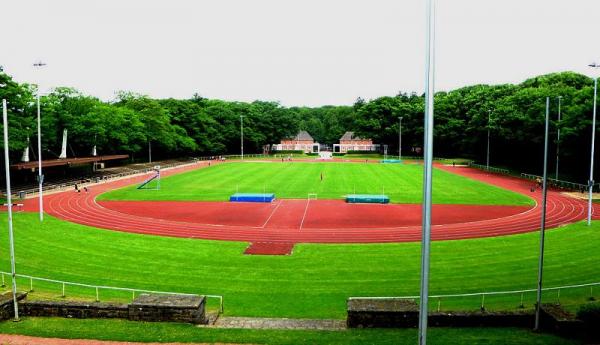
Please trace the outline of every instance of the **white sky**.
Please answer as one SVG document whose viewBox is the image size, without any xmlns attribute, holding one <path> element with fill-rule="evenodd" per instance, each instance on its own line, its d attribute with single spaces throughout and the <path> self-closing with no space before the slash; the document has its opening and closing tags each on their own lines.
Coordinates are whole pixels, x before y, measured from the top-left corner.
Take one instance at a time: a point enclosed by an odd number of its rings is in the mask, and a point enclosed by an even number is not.
<svg viewBox="0 0 600 345">
<path fill-rule="evenodd" d="M 116 90 L 129 90 L 160 98 L 187 98 L 196 92 L 205 97 L 230 100 L 251 101 L 256 99 L 280 101 L 284 105 L 352 104 L 358 96 L 368 99 L 403 91 L 423 93 L 424 70 L 425 0 L 171 0 L 167 1 L 99 0 L 95 1 L 65 0 L 0 0 L 0 65 L 19 82 L 40 82 L 42 87 L 69 86 L 106 100 L 113 99 Z M 534 75 L 569 70 L 590 74 L 585 65 L 600 58 L 600 0 L 437 0 L 437 39 L 436 90 L 446 90 L 478 83 L 517 83 Z M 31 65 L 38 59 L 49 64 L 43 71 L 35 71 Z"/>
</svg>

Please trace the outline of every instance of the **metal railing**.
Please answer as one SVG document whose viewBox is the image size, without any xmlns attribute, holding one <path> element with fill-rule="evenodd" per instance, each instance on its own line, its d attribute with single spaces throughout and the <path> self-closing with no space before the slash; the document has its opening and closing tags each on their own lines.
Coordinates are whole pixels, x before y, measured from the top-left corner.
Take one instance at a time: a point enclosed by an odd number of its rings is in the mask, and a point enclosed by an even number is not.
<svg viewBox="0 0 600 345">
<path fill-rule="evenodd" d="M 482 170 L 488 171 L 501 174 L 509 175 L 510 173 L 511 172 L 507 169 L 500 168 L 478 164 L 472 163 L 474 162 L 469 162 L 469 166 L 475 168 Z"/>
<path fill-rule="evenodd" d="M 72 286 L 88 288 L 95 290 L 95 298 L 96 302 L 100 302 L 100 290 L 107 290 L 131 292 L 132 296 L 132 300 L 135 299 L 135 293 L 148 293 L 168 295 L 200 296 L 196 294 L 174 292 L 129 288 L 117 287 L 102 285 L 96 285 L 65 281 L 20 274 L 15 274 L 17 278 L 29 279 L 29 291 L 34 292 L 33 282 L 37 281 L 60 284 L 62 288 L 62 292 L 61 297 L 66 297 L 66 286 Z M 219 313 L 223 313 L 224 309 L 223 299 L 223 295 L 217 295 L 201 294 L 207 298 L 219 299 Z M 2 287 L 6 287 L 5 276 L 11 277 L 11 273 L 2 271 L 0 272 Z"/>
<path fill-rule="evenodd" d="M 554 187 L 562 189 L 567 189 L 577 191 L 587 191 L 590 185 L 578 183 L 550 178 L 547 179 L 549 187 Z M 544 177 L 537 175 L 521 173 L 521 177 L 526 179 L 533 180 L 541 179 Z M 593 187 L 594 192 L 600 190 L 600 183 L 596 183 Z"/>
<path fill-rule="evenodd" d="M 430 295 L 429 299 L 438 299 L 437 308 L 438 313 L 441 309 L 441 303 L 442 299 L 446 299 L 468 297 L 481 297 L 480 309 L 485 311 L 485 297 L 488 296 L 515 295 L 520 295 L 520 302 L 519 307 L 524 308 L 524 294 L 529 293 L 536 292 L 538 289 L 525 289 L 523 290 L 495 291 L 493 292 L 481 292 L 457 294 Z M 560 296 L 561 290 L 565 290 L 589 287 L 590 289 L 590 299 L 594 299 L 594 295 L 593 288 L 596 286 L 600 286 L 600 282 L 595 282 L 593 283 L 589 283 L 543 288 L 542 291 L 557 291 L 557 302 L 560 303 Z M 374 297 L 351 297 L 348 299 L 401 299 L 418 300 L 421 296 L 393 296 L 387 297 L 378 296 Z"/>
</svg>

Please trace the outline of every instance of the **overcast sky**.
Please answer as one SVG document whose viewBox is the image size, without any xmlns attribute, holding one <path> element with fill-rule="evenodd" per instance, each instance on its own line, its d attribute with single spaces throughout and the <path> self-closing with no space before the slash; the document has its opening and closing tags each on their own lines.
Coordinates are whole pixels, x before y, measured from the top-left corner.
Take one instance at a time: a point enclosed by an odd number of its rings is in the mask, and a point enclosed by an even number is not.
<svg viewBox="0 0 600 345">
<path fill-rule="evenodd" d="M 99 1 L 59 0 L 0 0 L 0 65 L 19 82 L 40 82 L 43 87 L 70 86 L 105 100 L 113 99 L 117 90 L 128 90 L 160 98 L 188 98 L 197 92 L 205 97 L 230 100 L 251 101 L 256 99 L 279 101 L 284 105 L 352 104 L 358 96 L 368 99 L 401 91 L 423 93 L 424 76 L 425 0 L 259 0 L 151 1 L 103 0 Z M 446 90 L 478 83 L 517 83 L 534 75 L 567 70 L 590 74 L 585 65 L 600 58 L 600 0 L 437 0 L 437 25 L 436 90 Z M 35 71 L 31 65 L 39 59 L 48 64 L 43 71 Z"/>
</svg>

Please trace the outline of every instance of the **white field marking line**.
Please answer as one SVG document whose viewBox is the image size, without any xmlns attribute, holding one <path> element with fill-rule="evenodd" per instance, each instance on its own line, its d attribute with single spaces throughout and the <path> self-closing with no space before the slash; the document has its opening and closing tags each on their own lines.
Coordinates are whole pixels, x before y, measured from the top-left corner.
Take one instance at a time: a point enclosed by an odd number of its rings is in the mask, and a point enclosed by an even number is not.
<svg viewBox="0 0 600 345">
<path fill-rule="evenodd" d="M 299 229 L 300 230 L 302 230 L 303 224 L 304 223 L 308 208 L 309 207 L 310 199 L 307 199 L 306 206 L 304 212 Z"/>
<path fill-rule="evenodd" d="M 267 224 L 273 216 L 279 207 L 282 203 L 282 200 L 278 200 L 278 202 L 276 206 L 271 213 L 264 223 L 260 228 L 265 228 Z"/>
</svg>

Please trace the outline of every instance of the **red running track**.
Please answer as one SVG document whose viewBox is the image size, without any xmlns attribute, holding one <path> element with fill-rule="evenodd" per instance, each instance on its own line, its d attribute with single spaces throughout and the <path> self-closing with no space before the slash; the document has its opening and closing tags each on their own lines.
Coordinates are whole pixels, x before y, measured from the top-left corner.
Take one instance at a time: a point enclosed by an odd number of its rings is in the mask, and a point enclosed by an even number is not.
<svg viewBox="0 0 600 345">
<path fill-rule="evenodd" d="M 92 186 L 89 193 L 69 191 L 45 196 L 45 211 L 51 215 L 72 222 L 102 228 L 135 233 L 178 237 L 257 242 L 316 243 L 363 243 L 419 241 L 421 237 L 420 216 L 420 205 L 350 205 L 338 200 L 279 200 L 271 204 L 206 202 L 118 202 L 114 201 L 96 202 L 95 197 L 103 192 L 142 181 L 149 176 L 145 175 Z M 432 235 L 432 240 L 446 240 L 496 236 L 536 231 L 540 226 L 541 192 L 530 192 L 531 181 L 488 173 L 470 168 L 437 166 L 448 171 L 531 196 L 537 203 L 535 207 L 440 205 L 434 205 Z M 548 191 L 547 227 L 551 228 L 585 219 L 586 205 L 584 201 L 569 197 L 555 191 Z M 163 176 L 203 167 L 207 163 L 199 163 L 190 166 L 164 171 Z M 35 199 L 26 202 L 26 210 L 33 211 L 37 208 Z"/>
</svg>

